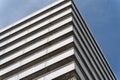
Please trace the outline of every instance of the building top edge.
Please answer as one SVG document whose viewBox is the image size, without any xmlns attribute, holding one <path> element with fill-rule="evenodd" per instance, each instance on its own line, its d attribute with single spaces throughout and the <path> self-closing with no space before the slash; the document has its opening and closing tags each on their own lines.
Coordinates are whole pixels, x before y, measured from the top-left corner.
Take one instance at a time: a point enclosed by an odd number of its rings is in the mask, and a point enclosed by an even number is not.
<svg viewBox="0 0 120 80">
<path fill-rule="evenodd" d="M 39 10 L 34 12 L 27 16 L 11 24 L 1 29 L 0 32 L 1 33 L 10 28 L 21 23 L 22 22 L 23 22 L 32 17 L 39 14 L 44 11 L 45 11 L 50 8 L 56 6 L 56 5 L 61 3 L 62 2 L 66 0 L 58 0 L 46 6 Z"/>
</svg>

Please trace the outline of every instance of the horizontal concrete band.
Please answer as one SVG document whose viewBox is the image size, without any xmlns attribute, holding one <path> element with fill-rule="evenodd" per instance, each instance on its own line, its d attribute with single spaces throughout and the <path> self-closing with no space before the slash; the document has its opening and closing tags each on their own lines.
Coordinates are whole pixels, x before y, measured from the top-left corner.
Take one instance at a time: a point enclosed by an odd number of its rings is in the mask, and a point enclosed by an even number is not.
<svg viewBox="0 0 120 80">
<path fill-rule="evenodd" d="M 40 35 L 42 35 L 48 32 L 48 30 L 51 31 L 58 27 L 59 27 L 65 24 L 70 22 L 72 18 L 71 17 L 67 15 L 68 16 L 64 16 L 54 21 L 53 22 L 46 25 L 42 27 L 41 27 L 38 29 L 32 32 L 21 37 L 19 37 L 16 39 L 13 38 L 13 41 L 8 43 L 6 43 L 6 45 L 1 46 L 1 50 L 3 50 L 10 46 L 14 45 L 15 43 L 19 43 L 24 40 L 27 40 L 29 37 L 30 40 L 35 38 Z M 16 37 L 17 37 L 17 36 L 16 35 Z M 4 43 L 3 42 L 3 44 L 4 44 Z M 2 45 L 2 44 L 1 43 L 1 45 Z"/>
<path fill-rule="evenodd" d="M 51 4 L 44 8 L 28 16 L 21 20 L 20 20 L 13 24 L 0 31 L 0 35 L 3 35 L 10 31 L 19 27 L 29 22 L 34 19 L 35 19 L 40 16 L 48 12 L 49 12 L 54 9 L 64 4 L 69 1 L 71 0 L 64 0 L 66 1 L 62 0 L 60 0 L 56 2 L 52 4 Z"/>
<path fill-rule="evenodd" d="M 43 39 L 39 38 L 41 39 L 37 42 L 35 42 L 35 44 L 28 45 L 28 47 L 23 45 L 22 48 L 24 48 L 24 50 L 23 51 L 17 50 L 17 51 L 13 53 L 12 51 L 12 54 L 9 53 L 10 56 L 7 57 L 2 59 L 1 62 L 1 64 L 3 64 L 7 61 L 6 60 L 8 61 L 15 58 L 16 57 L 21 55 L 37 47 L 46 43 L 60 36 L 70 32 L 71 30 L 72 32 L 72 27 L 68 26 L 70 27 L 66 27 L 66 29 L 64 29 L 55 34 L 54 34 L 50 36 L 48 37 L 50 38 L 44 38 L 46 39 L 41 38 Z M 45 36 L 46 35 L 42 36 L 45 37 Z M 17 48 L 19 49 L 21 47 Z M 39 42 L 39 46 L 38 44 Z M 22 52 L 24 51 L 24 53 Z M 59 34 L 60 34 L 60 35 L 59 36 Z M 33 41 L 33 43 L 34 43 L 34 42 Z M 26 43 L 26 45 L 27 45 L 27 44 Z M 34 48 L 34 46 L 35 46 L 35 47 Z M 7 55 L 7 54 L 6 53 L 6 55 Z M 15 55 L 16 55 L 17 56 L 15 56 Z M 12 58 L 12 56 L 13 56 L 13 57 Z"/>
<path fill-rule="evenodd" d="M 66 44 L 70 42 L 73 42 L 72 36 L 70 39 L 71 34 L 72 35 L 70 31 L 70 33 L 66 33 L 68 34 L 61 36 L 63 37 L 60 37 L 54 40 L 49 42 L 37 47 L 37 48 L 31 50 L 25 53 L 23 53 L 22 55 L 18 56 L 17 54 L 13 60 L 14 63 L 16 60 L 14 59 L 17 59 L 17 61 L 20 60 L 31 55 L 43 50 L 48 49 L 46 48 L 51 48 L 50 50 L 52 50 L 52 44 L 53 45 L 53 49 L 54 49 L 54 45 L 57 47 L 55 48 L 59 47 L 61 47 L 56 45 L 59 44 L 57 45 L 61 44 L 62 45 L 60 46 L 65 45 L 61 43 L 63 43 L 67 40 L 69 42 L 65 43 Z M 7 63 L 11 62 L 12 61 L 8 61 Z M 5 62 L 5 64 L 6 64 L 6 63 Z M 1 66 L 2 66 L 2 65 L 1 64 Z"/>
<path fill-rule="evenodd" d="M 31 43 L 31 42 L 35 42 L 41 39 L 44 39 L 44 36 L 46 38 L 49 37 L 51 34 L 59 32 L 59 30 L 61 30 L 67 27 L 70 23 L 69 22 L 57 27 L 56 27 L 56 29 L 53 28 L 53 30 L 50 30 L 48 29 L 45 31 L 46 32 L 40 35 L 35 36 L 35 39 L 34 36 L 28 39 L 28 41 L 24 41 L 24 43 L 22 45 L 20 44 L 20 45 L 15 45 L 19 47 L 15 47 L 16 48 L 20 47 L 21 46 Z M 0 58 L 1 58 L 1 56 L 6 55 L 7 52 L 11 52 L 9 51 L 9 48 L 6 53 L 5 52 L 1 54 Z M 66 27 L 63 26 L 66 26 Z M 29 41 L 29 40 L 31 40 Z M 2 54 L 4 54 L 2 55 Z M 32 39 L 31 38 L 32 38 Z M 11 47 L 12 47 L 12 46 Z M 14 46 L 13 46 L 14 47 Z M 11 49 L 10 49 L 11 50 Z"/>
<path fill-rule="evenodd" d="M 9 36 L 15 35 L 14 34 L 18 34 L 18 31 L 21 32 L 25 31 L 26 29 L 30 29 L 32 27 L 32 25 L 35 25 L 35 23 L 38 23 L 39 22 L 40 23 L 40 22 L 43 22 L 50 19 L 51 17 L 54 17 L 56 14 L 63 12 L 65 10 L 65 8 L 69 7 L 71 5 L 71 2 L 70 1 L 61 5 L 60 7 L 59 5 L 56 8 L 51 9 L 52 10 L 43 14 L 38 17 L 35 18 L 34 20 L 33 18 L 31 19 L 32 21 L 30 21 L 27 23 L 26 24 L 22 24 L 22 26 L 17 27 L 17 29 L 13 28 L 13 30 L 11 32 L 7 32 L 5 35 L 1 35 L 1 40 L 0 40 L 0 43 L 3 40 L 4 41 L 5 39 L 4 38 L 7 38 L 8 40 Z M 7 37 L 8 37 L 8 38 Z"/>
<path fill-rule="evenodd" d="M 12 75 L 15 74 L 19 72 L 20 71 L 18 70 L 23 71 L 28 68 L 32 66 L 41 62 L 43 62 L 48 59 L 55 56 L 60 54 L 66 51 L 67 51 L 73 47 L 73 43 L 70 43 L 66 45 L 61 47 L 60 48 L 53 51 L 49 53 L 43 54 L 41 54 L 41 57 L 39 54 L 38 58 L 35 59 L 25 64 L 20 65 L 19 67 L 11 71 L 4 75 L 10 74 L 8 75 Z M 33 55 L 33 57 L 34 57 L 34 56 Z M 31 58 L 32 60 L 32 57 Z"/>
<path fill-rule="evenodd" d="M 37 65 L 36 67 L 33 67 L 33 68 L 29 69 L 26 71 L 21 72 L 21 74 L 19 74 L 19 79 L 21 79 L 21 80 L 29 80 L 29 79 L 33 79 L 37 77 L 41 76 L 51 71 L 51 70 L 55 70 L 56 68 L 59 68 L 60 66 L 64 66 L 66 64 L 70 62 L 74 59 L 71 57 L 71 58 L 66 58 L 66 59 L 64 59 L 54 64 L 47 67 L 44 67 L 44 64 Z M 5 79 L 5 78 L 9 80 L 14 80 L 12 79 L 13 78 L 15 77 L 15 75 L 13 77 L 11 76 L 11 77 L 8 77 L 9 75 L 3 75 L 3 76 L 1 76 L 2 79 Z M 32 70 L 33 68 L 36 68 L 36 69 Z M 28 74 L 29 71 L 31 72 Z M 24 74 L 24 73 L 27 73 L 27 74 Z M 43 65 L 42 67 L 41 65 Z M 41 66 L 40 68 L 39 66 Z M 37 68 L 38 66 L 39 68 Z M 41 69 L 39 70 L 39 69 Z M 17 76 L 17 75 L 16 75 Z M 7 77 L 8 77 L 8 78 Z"/>
<path fill-rule="evenodd" d="M 34 23 L 34 24 L 31 25 L 26 28 L 23 28 L 22 30 L 15 32 L 17 33 L 12 34 L 9 36 L 7 37 L 9 38 L 5 37 L 7 38 L 2 38 L 0 42 L 2 42 L 2 46 L 3 46 L 8 43 L 9 43 L 14 40 L 25 35 L 29 34 L 34 31 L 34 32 L 38 29 L 45 27 L 43 26 L 48 26 L 48 29 L 51 24 L 52 24 L 52 25 L 56 23 L 53 23 L 58 21 L 54 21 L 58 19 L 61 20 L 59 18 L 63 17 L 64 16 L 69 13 L 71 13 L 70 7 L 65 7 L 67 8 L 62 8 L 64 9 L 60 10 L 60 12 L 58 11 L 52 15 L 51 15 L 47 17 L 43 20 L 39 20 L 39 21 Z M 17 35 L 19 36 L 16 36 Z"/>
<path fill-rule="evenodd" d="M 79 76 L 78 75 L 75 70 L 73 71 L 71 71 L 58 77 L 53 79 L 54 80 L 65 80 L 63 79 L 67 80 L 80 80 Z M 76 79 L 74 79 L 74 78 L 75 78 Z"/>
</svg>

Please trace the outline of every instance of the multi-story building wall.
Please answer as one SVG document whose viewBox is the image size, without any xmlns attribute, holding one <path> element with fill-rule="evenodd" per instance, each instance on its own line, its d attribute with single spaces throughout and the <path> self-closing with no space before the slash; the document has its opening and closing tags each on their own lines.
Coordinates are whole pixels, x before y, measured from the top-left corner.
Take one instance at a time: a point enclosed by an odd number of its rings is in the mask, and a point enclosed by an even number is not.
<svg viewBox="0 0 120 80">
<path fill-rule="evenodd" d="M 116 80 L 116 78 L 109 65 L 93 37 L 86 24 L 72 0 L 58 0 L 58 1 L 48 6 L 17 22 L 0 31 L 0 46 L 1 44 L 0 51 L 0 80 Z"/>
</svg>

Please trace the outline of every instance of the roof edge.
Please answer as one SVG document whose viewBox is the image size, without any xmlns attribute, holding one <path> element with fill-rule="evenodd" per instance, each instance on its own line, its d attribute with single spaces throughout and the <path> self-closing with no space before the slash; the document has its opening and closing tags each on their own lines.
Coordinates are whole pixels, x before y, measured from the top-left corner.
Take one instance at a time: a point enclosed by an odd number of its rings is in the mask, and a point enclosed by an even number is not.
<svg viewBox="0 0 120 80">
<path fill-rule="evenodd" d="M 62 2 L 66 0 L 58 0 L 46 6 L 39 10 L 34 12 L 23 18 L 18 20 L 18 21 L 15 22 L 9 25 L 4 28 L 1 29 L 0 32 L 1 33 L 10 28 L 21 23 L 21 22 L 25 21 L 30 18 L 41 13 L 42 12 L 52 7 L 56 6 L 56 5 L 61 3 Z"/>
</svg>

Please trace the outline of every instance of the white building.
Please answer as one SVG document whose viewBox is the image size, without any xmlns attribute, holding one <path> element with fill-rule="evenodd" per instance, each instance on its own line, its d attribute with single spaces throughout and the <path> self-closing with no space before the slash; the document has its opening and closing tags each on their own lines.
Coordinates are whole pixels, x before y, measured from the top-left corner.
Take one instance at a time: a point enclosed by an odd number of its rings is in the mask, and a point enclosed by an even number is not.
<svg viewBox="0 0 120 80">
<path fill-rule="evenodd" d="M 58 1 L 42 9 L 23 19 L 1 30 L 0 35 L 0 41 L 1 45 L 0 50 L 0 80 L 116 80 L 116 78 L 109 65 L 93 37 L 86 24 L 72 0 L 58 0 Z"/>
</svg>

